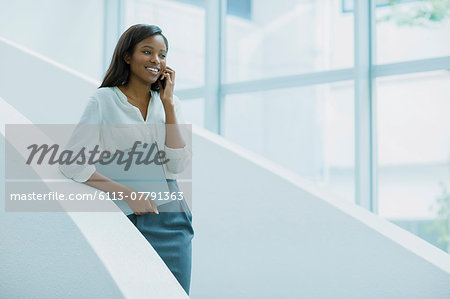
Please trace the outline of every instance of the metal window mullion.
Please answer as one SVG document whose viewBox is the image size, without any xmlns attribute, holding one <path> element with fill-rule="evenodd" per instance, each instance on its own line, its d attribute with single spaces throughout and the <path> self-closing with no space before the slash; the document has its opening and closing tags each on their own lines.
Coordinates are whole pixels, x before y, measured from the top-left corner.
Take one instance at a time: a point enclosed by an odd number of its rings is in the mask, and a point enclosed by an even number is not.
<svg viewBox="0 0 450 299">
<path fill-rule="evenodd" d="M 282 89 L 296 87 L 330 83 L 342 81 L 353 80 L 354 76 L 354 72 L 353 68 L 344 69 L 327 71 L 309 73 L 267 78 L 261 79 L 244 81 L 224 84 L 221 91 L 225 94 L 231 94 L 242 93 L 257 92 L 278 89 Z"/>
<path fill-rule="evenodd" d="M 105 73 L 110 64 L 112 55 L 116 44 L 121 34 L 125 16 L 124 7 L 122 0 L 104 0 L 104 16 L 103 39 L 103 69 Z"/>
<path fill-rule="evenodd" d="M 353 80 L 355 75 L 353 68 L 342 69 L 290 75 L 229 83 L 222 84 L 221 91 L 224 95 L 239 93 L 247 93 L 252 92 L 312 85 L 332 83 L 342 81 Z M 371 70 L 371 78 L 386 76 L 399 75 L 420 72 L 425 72 L 439 70 L 445 70 L 450 69 L 450 57 L 440 57 L 427 59 L 377 65 L 372 65 Z M 201 96 L 200 92 L 201 88 L 190 88 L 177 91 L 186 93 L 189 98 Z"/>
<path fill-rule="evenodd" d="M 443 70 L 450 70 L 450 55 L 445 57 L 440 57 L 408 61 L 403 62 L 393 63 L 378 65 L 374 65 L 372 69 L 372 78 L 386 76 L 401 75 L 413 73 Z"/>
<path fill-rule="evenodd" d="M 205 112 L 204 122 L 205 128 L 213 132 L 220 134 L 221 130 L 221 100 L 222 46 L 222 35 L 224 16 L 223 6 L 225 0 L 210 0 L 205 2 L 205 85 L 205 91 L 204 114 Z"/>
<path fill-rule="evenodd" d="M 373 4 L 371 0 L 366 1 L 355 1 L 354 16 L 355 61 L 355 203 L 373 212 L 376 212 L 376 166 L 375 151 L 376 147 L 374 119 L 375 121 L 375 105 L 372 93 L 372 75 L 371 71 L 372 63 L 372 50 Z"/>
<path fill-rule="evenodd" d="M 371 161 L 371 186 L 372 184 L 371 193 L 371 211 L 376 214 L 378 214 L 378 142 L 378 126 L 377 121 L 378 117 L 377 110 L 377 101 L 376 78 L 374 75 L 374 65 L 377 60 L 377 56 L 376 45 L 377 41 L 376 36 L 376 4 L 374 0 L 369 1 L 369 37 L 370 47 L 369 45 L 370 53 L 370 70 L 369 74 L 370 78 L 371 111 Z"/>
</svg>

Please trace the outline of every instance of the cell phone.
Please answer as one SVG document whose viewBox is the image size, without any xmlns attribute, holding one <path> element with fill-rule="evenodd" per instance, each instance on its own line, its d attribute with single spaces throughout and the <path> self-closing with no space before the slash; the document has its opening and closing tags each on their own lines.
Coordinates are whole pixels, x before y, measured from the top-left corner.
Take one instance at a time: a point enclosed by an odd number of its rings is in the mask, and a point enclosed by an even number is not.
<svg viewBox="0 0 450 299">
<path fill-rule="evenodd" d="M 167 78 L 164 78 L 161 82 L 160 79 L 163 75 L 162 73 L 158 79 L 159 82 L 160 80 L 163 90 L 165 88 L 166 84 L 166 82 Z"/>
<path fill-rule="evenodd" d="M 165 78 L 161 81 L 160 79 L 163 75 L 161 74 L 158 78 L 158 80 L 151 85 L 151 90 L 156 91 L 160 91 L 159 83 L 157 82 L 161 82 L 161 84 L 164 89 L 166 85 L 166 82 L 167 78 Z"/>
</svg>

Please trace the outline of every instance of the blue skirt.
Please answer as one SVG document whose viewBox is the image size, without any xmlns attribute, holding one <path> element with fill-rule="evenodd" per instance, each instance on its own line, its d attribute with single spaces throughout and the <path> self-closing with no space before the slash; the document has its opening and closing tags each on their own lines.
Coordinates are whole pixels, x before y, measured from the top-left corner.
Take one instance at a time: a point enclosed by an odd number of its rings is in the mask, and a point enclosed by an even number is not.
<svg viewBox="0 0 450 299">
<path fill-rule="evenodd" d="M 194 235 L 194 231 L 192 225 L 192 215 L 187 204 L 184 200 L 172 200 L 167 203 L 158 207 L 159 214 L 150 214 L 138 215 L 132 214 L 126 215 L 142 234 L 146 238 L 162 259 L 189 296 L 191 273 L 191 268 L 192 250 L 191 241 Z M 178 188 L 175 181 L 168 182 L 171 188 Z"/>
</svg>

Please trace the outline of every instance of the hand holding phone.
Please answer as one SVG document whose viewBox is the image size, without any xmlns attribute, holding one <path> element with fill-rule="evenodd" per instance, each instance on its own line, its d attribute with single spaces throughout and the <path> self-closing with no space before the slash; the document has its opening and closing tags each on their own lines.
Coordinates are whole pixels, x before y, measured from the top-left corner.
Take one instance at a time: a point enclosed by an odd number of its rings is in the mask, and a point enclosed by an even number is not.
<svg viewBox="0 0 450 299">
<path fill-rule="evenodd" d="M 166 67 L 162 72 L 161 76 L 158 78 L 158 82 L 160 97 L 163 102 L 167 101 L 171 102 L 173 98 L 173 93 L 175 78 L 175 71 L 171 68 L 167 66 Z"/>
<path fill-rule="evenodd" d="M 166 84 L 166 79 L 163 75 L 163 73 L 159 76 L 158 80 L 158 84 L 160 92 L 161 91 L 165 88 Z"/>
</svg>

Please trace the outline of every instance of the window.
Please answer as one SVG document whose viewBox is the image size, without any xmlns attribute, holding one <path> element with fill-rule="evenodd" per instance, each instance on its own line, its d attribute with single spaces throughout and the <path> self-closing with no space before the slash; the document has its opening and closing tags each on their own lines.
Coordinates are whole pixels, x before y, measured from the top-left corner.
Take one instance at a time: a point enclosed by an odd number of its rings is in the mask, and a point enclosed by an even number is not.
<svg viewBox="0 0 450 299">
<path fill-rule="evenodd" d="M 343 200 L 354 201 L 354 115 L 353 82 L 344 82 L 270 91 L 231 95 L 227 96 L 225 103 L 224 135 L 231 140 L 249 149 L 314 182 Z"/>
<path fill-rule="evenodd" d="M 182 106 L 185 119 L 187 123 L 191 123 L 202 127 L 204 126 L 204 99 L 202 98 L 198 98 L 196 99 L 191 99 L 182 101 Z"/>
<path fill-rule="evenodd" d="M 167 37 L 169 44 L 169 50 L 167 58 L 167 65 L 171 66 L 175 69 L 177 78 L 176 85 L 177 89 L 198 87 L 204 85 L 204 69 L 205 27 L 205 13 L 204 8 L 173 1 L 153 0 L 129 0 L 125 2 L 126 4 L 126 28 L 134 24 L 141 23 L 154 24 L 159 26 L 163 30 L 163 34 Z"/>
<path fill-rule="evenodd" d="M 445 245 L 437 243 L 439 232 L 431 228 L 439 216 L 437 212 L 441 203 L 437 200 L 445 195 L 445 186 L 450 190 L 450 116 L 450 71 L 435 71 L 431 72 L 387 77 L 377 79 L 378 117 L 378 149 L 379 161 L 378 165 L 379 181 L 378 202 L 380 215 L 402 225 L 413 232 L 420 232 L 420 236 L 425 238 L 434 244 L 444 249 Z"/>
<path fill-rule="evenodd" d="M 450 2 L 436 1 L 424 0 L 426 1 L 412 1 L 402 4 L 377 8 L 376 13 L 377 24 L 376 25 L 376 35 L 375 62 L 379 64 L 400 62 L 410 60 L 424 59 L 450 55 Z"/>
<path fill-rule="evenodd" d="M 439 232 L 430 230 L 438 216 L 436 202 L 449 194 L 450 186 L 450 141 L 448 137 L 450 108 L 450 74 L 450 4 L 440 0 L 374 0 L 377 8 L 371 12 L 376 25 L 359 33 L 355 40 L 354 13 L 361 17 L 356 19 L 359 25 L 368 24 L 367 16 L 360 14 L 367 10 L 368 1 L 357 2 L 365 9 L 355 11 L 354 0 L 295 0 L 278 2 L 259 0 L 248 1 L 228 0 L 221 43 L 222 65 L 205 66 L 205 13 L 203 0 L 129 0 L 127 20 L 131 23 L 151 21 L 162 26 L 173 44 L 170 58 L 177 67 L 177 88 L 185 89 L 192 100 L 183 101 L 186 119 L 203 126 L 206 114 L 216 117 L 218 130 L 227 138 L 319 185 L 337 198 L 354 202 L 356 185 L 370 186 L 369 175 L 364 182 L 354 176 L 356 167 L 362 171 L 371 171 L 355 164 L 355 155 L 374 162 L 379 184 L 372 192 L 372 205 L 377 206 L 380 215 L 444 249 L 447 245 L 438 243 Z M 360 58 L 372 56 L 372 65 L 367 61 L 363 62 L 366 75 L 371 70 L 369 82 L 357 96 L 367 97 L 370 93 L 376 105 L 374 114 L 377 118 L 372 133 L 376 140 L 363 140 L 366 151 L 355 153 L 355 128 L 362 124 L 355 123 L 355 100 L 368 107 L 369 98 L 355 98 L 355 82 L 359 82 L 354 68 L 355 54 Z M 205 93 L 204 67 L 222 75 L 217 98 L 208 98 L 213 92 Z M 211 107 L 211 111 L 205 111 L 205 101 L 216 101 Z M 365 39 L 373 41 L 371 50 L 369 45 L 360 46 Z M 372 112 L 366 110 L 361 118 L 370 119 Z M 365 53 L 353 53 L 355 44 L 357 49 Z M 410 60 L 420 60 L 412 66 Z M 372 152 L 377 152 L 377 162 Z M 435 7 L 438 2 L 445 5 Z M 213 42 L 219 48 L 216 38 Z"/>
<path fill-rule="evenodd" d="M 277 2 L 260 0 L 252 2 L 252 20 L 244 20 L 228 15 L 226 19 L 225 82 L 234 82 L 259 79 L 349 67 L 353 67 L 353 14 L 343 14 L 340 9 L 340 0 L 302 0 Z"/>
<path fill-rule="evenodd" d="M 252 3 L 251 0 L 228 0 L 227 2 L 226 0 L 227 9 L 226 13 L 228 14 L 247 19 L 251 19 L 251 7 Z M 185 3 L 202 7 L 204 7 L 204 1 L 206 0 L 172 0 L 175 1 Z"/>
</svg>

